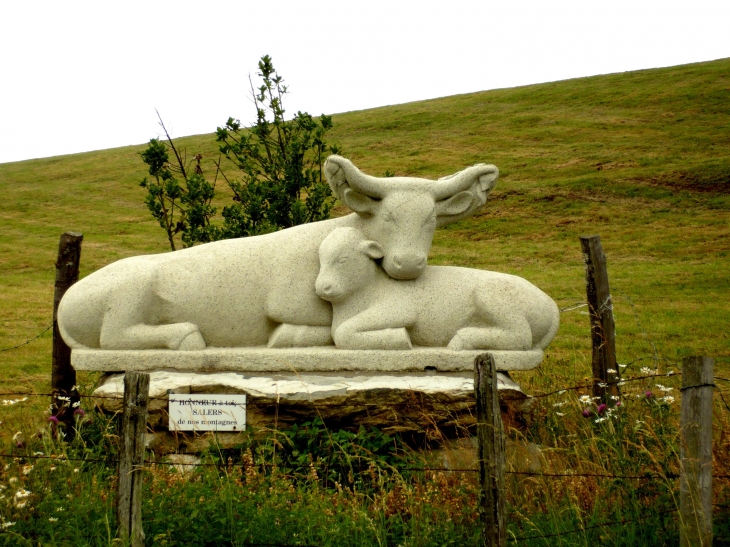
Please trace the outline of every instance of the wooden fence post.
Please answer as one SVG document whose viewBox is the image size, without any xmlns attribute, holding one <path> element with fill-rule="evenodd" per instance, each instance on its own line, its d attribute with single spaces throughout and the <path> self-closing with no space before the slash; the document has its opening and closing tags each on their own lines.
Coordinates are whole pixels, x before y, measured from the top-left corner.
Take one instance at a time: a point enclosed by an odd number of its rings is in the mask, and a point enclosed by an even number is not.
<svg viewBox="0 0 730 547">
<path fill-rule="evenodd" d="M 149 389 L 149 374 L 136 372 L 126 372 L 124 379 L 124 392 L 123 411 L 120 429 L 120 448 L 118 472 L 117 509 L 117 537 L 131 547 L 144 547 L 144 537 L 141 506 L 142 496 L 142 479 L 141 468 L 144 462 L 145 439 Z"/>
<path fill-rule="evenodd" d="M 74 409 L 73 405 L 79 401 L 79 396 L 74 387 L 76 383 L 76 373 L 71 364 L 71 350 L 62 339 L 58 328 L 57 315 L 59 303 L 67 290 L 78 280 L 81 246 L 83 239 L 83 235 L 75 232 L 66 232 L 60 237 L 56 267 L 56 274 L 54 292 L 53 325 L 52 372 L 51 385 L 52 405 L 52 413 L 61 423 L 65 424 L 65 432 L 67 440 L 72 439 L 74 432 Z M 69 399 L 58 399 L 59 396 Z M 58 431 L 54 428 L 54 433 Z"/>
<path fill-rule="evenodd" d="M 585 267 L 587 298 L 589 309 L 591 326 L 592 348 L 593 395 L 610 405 L 609 394 L 617 395 L 620 375 L 616 360 L 615 341 L 615 330 L 612 300 L 610 292 L 605 255 L 603 251 L 599 235 L 580 236 L 580 239 Z M 609 370 L 615 371 L 609 374 Z"/>
<path fill-rule="evenodd" d="M 482 525 L 482 542 L 485 547 L 503 547 L 506 543 L 505 494 L 505 445 L 502 421 L 498 398 L 496 368 L 493 356 L 488 353 L 475 357 L 475 388 L 478 446 L 478 459 L 480 467 L 480 505 L 479 512 Z"/>
<path fill-rule="evenodd" d="M 710 547 L 712 543 L 712 463 L 713 372 L 714 360 L 708 357 L 691 357 L 683 359 L 682 375 L 681 428 L 680 444 L 681 448 L 680 506 L 680 547 Z"/>
</svg>

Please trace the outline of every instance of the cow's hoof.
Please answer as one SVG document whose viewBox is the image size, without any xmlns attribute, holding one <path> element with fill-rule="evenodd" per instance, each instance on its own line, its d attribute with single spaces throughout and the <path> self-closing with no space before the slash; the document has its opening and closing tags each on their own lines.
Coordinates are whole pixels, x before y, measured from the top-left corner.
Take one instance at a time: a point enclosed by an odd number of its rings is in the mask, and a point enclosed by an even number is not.
<svg viewBox="0 0 730 547">
<path fill-rule="evenodd" d="M 190 333 L 184 337 L 176 349 L 180 351 L 195 351 L 202 350 L 206 348 L 206 344 L 200 332 L 196 330 L 196 331 Z"/>
<path fill-rule="evenodd" d="M 454 351 L 461 351 L 466 349 L 464 341 L 457 333 L 451 340 L 447 346 L 447 349 Z"/>
</svg>

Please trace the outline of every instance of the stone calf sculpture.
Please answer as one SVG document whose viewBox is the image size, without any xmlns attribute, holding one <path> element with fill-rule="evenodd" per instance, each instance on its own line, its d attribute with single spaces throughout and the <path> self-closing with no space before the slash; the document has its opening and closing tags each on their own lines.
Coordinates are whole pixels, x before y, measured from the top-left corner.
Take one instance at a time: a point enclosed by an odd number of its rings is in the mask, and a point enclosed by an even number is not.
<svg viewBox="0 0 730 547">
<path fill-rule="evenodd" d="M 355 227 L 371 239 L 379 241 L 383 248 L 382 268 L 393 278 L 414 279 L 424 271 L 435 228 L 466 217 L 485 204 L 499 173 L 493 165 L 477 165 L 438 181 L 404 177 L 377 178 L 361 173 L 349 160 L 331 155 L 323 168 L 329 184 L 340 201 L 356 213 L 344 217 L 303 225 L 261 236 L 215 242 L 170 253 L 134 257 L 118 261 L 73 284 L 60 303 L 58 315 L 60 333 L 71 348 L 135 349 L 166 348 L 178 350 L 199 350 L 209 346 L 227 347 L 260 346 L 281 347 L 331 345 L 332 306 L 317 296 L 314 288 L 318 270 L 318 248 L 327 235 L 339 227 Z"/>
<path fill-rule="evenodd" d="M 412 345 L 446 347 L 454 350 L 471 349 L 511 350 L 522 351 L 545 348 L 558 332 L 559 311 L 554 301 L 539 289 L 522 278 L 507 274 L 466 268 L 429 266 L 417 279 L 405 281 L 391 279 L 376 261 L 384 257 L 385 250 L 378 242 L 370 240 L 356 228 L 338 228 L 325 237 L 319 250 L 320 270 L 316 283 L 316 294 L 333 304 L 332 336 L 336 345 L 344 349 L 410 349 Z"/>
</svg>

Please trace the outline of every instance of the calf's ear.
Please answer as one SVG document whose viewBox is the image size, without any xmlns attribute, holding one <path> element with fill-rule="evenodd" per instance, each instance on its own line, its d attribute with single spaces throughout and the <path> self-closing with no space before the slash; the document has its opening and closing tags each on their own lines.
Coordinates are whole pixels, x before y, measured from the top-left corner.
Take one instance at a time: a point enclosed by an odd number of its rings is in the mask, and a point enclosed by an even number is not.
<svg viewBox="0 0 730 547">
<path fill-rule="evenodd" d="M 370 240 L 368 241 L 363 241 L 359 243 L 359 249 L 367 256 L 372 259 L 378 259 L 384 257 L 384 249 L 379 243 L 375 241 Z"/>
<path fill-rule="evenodd" d="M 374 214 L 378 202 L 374 199 L 356 191 L 351 189 L 345 189 L 341 199 L 344 204 L 353 211 L 359 214 Z"/>
</svg>

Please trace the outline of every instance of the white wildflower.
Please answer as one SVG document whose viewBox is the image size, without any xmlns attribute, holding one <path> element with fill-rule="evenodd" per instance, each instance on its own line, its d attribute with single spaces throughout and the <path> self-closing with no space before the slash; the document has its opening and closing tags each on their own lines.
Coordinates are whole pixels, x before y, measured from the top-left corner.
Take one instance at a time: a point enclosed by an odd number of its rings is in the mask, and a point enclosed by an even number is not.
<svg viewBox="0 0 730 547">
<path fill-rule="evenodd" d="M 558 395 L 562 395 L 562 394 L 566 393 L 567 390 L 560 390 L 559 392 L 558 390 Z"/>
<path fill-rule="evenodd" d="M 31 492 L 22 488 L 15 492 L 14 499 L 14 503 L 15 507 L 21 509 L 25 507 L 27 503 L 27 499 L 31 494 Z"/>
<path fill-rule="evenodd" d="M 78 401 L 74 402 L 71 406 L 73 407 L 71 408 L 77 408 L 79 407 L 81 403 L 80 401 Z"/>
<path fill-rule="evenodd" d="M 616 395 L 612 395 L 611 394 L 610 399 L 615 400 L 619 400 L 620 398 L 620 397 Z"/>
<path fill-rule="evenodd" d="M 624 368 L 625 368 L 629 365 L 625 364 L 618 364 L 618 367 L 623 369 Z"/>
<path fill-rule="evenodd" d="M 565 414 L 560 412 L 556 412 L 556 415 L 561 417 L 565 415 Z"/>
<path fill-rule="evenodd" d="M 608 416 L 604 417 L 600 417 L 596 419 L 595 418 L 595 423 L 600 423 L 604 421 L 608 420 Z"/>
<path fill-rule="evenodd" d="M 672 370 L 670 370 L 667 372 L 667 376 L 671 376 L 672 375 L 676 373 Z"/>
<path fill-rule="evenodd" d="M 56 512 L 63 512 L 65 509 L 62 507 L 57 507 L 56 510 Z"/>
<path fill-rule="evenodd" d="M 564 404 L 568 404 L 568 401 L 564 401 L 562 402 L 555 403 L 554 402 L 553 407 L 560 407 L 566 405 Z"/>
<path fill-rule="evenodd" d="M 2 520 L 4 521 L 0 522 L 0 529 L 2 529 L 4 530 L 10 527 L 15 525 L 15 522 L 7 521 Z"/>
<path fill-rule="evenodd" d="M 50 522 L 54 522 L 58 521 L 58 518 L 54 517 L 49 517 L 48 520 Z"/>
<path fill-rule="evenodd" d="M 8 479 L 8 483 L 11 484 L 13 484 L 17 482 L 18 480 L 18 478 L 16 477 L 11 477 Z"/>
<path fill-rule="evenodd" d="M 641 373 L 645 375 L 651 375 L 653 372 L 653 370 L 648 367 L 642 367 L 640 370 Z"/>
<path fill-rule="evenodd" d="M 620 381 L 616 384 L 619 386 L 622 386 L 626 384 L 628 382 L 624 381 Z"/>
<path fill-rule="evenodd" d="M 600 388 L 604 388 L 608 387 L 608 384 L 603 382 L 599 382 L 598 385 Z"/>
<path fill-rule="evenodd" d="M 616 374 L 617 372 L 617 370 L 613 369 L 607 369 L 607 373 Z"/>
<path fill-rule="evenodd" d="M 673 396 L 666 396 L 661 399 L 668 404 L 670 404 L 674 403 L 675 399 Z"/>
<path fill-rule="evenodd" d="M 79 473 L 79 468 L 74 468 L 73 472 L 75 473 Z"/>
<path fill-rule="evenodd" d="M 35 451 L 34 453 L 33 451 L 33 456 L 41 456 L 45 455 L 44 452 L 40 451 Z"/>
<path fill-rule="evenodd" d="M 56 399 L 67 402 L 70 402 L 70 398 L 66 396 L 57 395 L 56 398 Z"/>
<path fill-rule="evenodd" d="M 590 403 L 591 401 L 591 397 L 588 395 L 581 395 L 579 399 L 580 402 L 586 404 Z"/>
<path fill-rule="evenodd" d="M 53 466 L 50 466 L 49 470 L 51 471 L 55 471 L 56 467 L 57 466 L 51 465 Z"/>
<path fill-rule="evenodd" d="M 12 439 L 14 441 L 12 442 L 17 442 L 23 437 L 23 433 L 21 431 L 17 431 L 19 432 L 16 432 Z"/>
<path fill-rule="evenodd" d="M 30 473 L 34 467 L 33 465 L 24 465 L 22 469 L 22 473 L 26 476 L 30 474 Z"/>
</svg>

